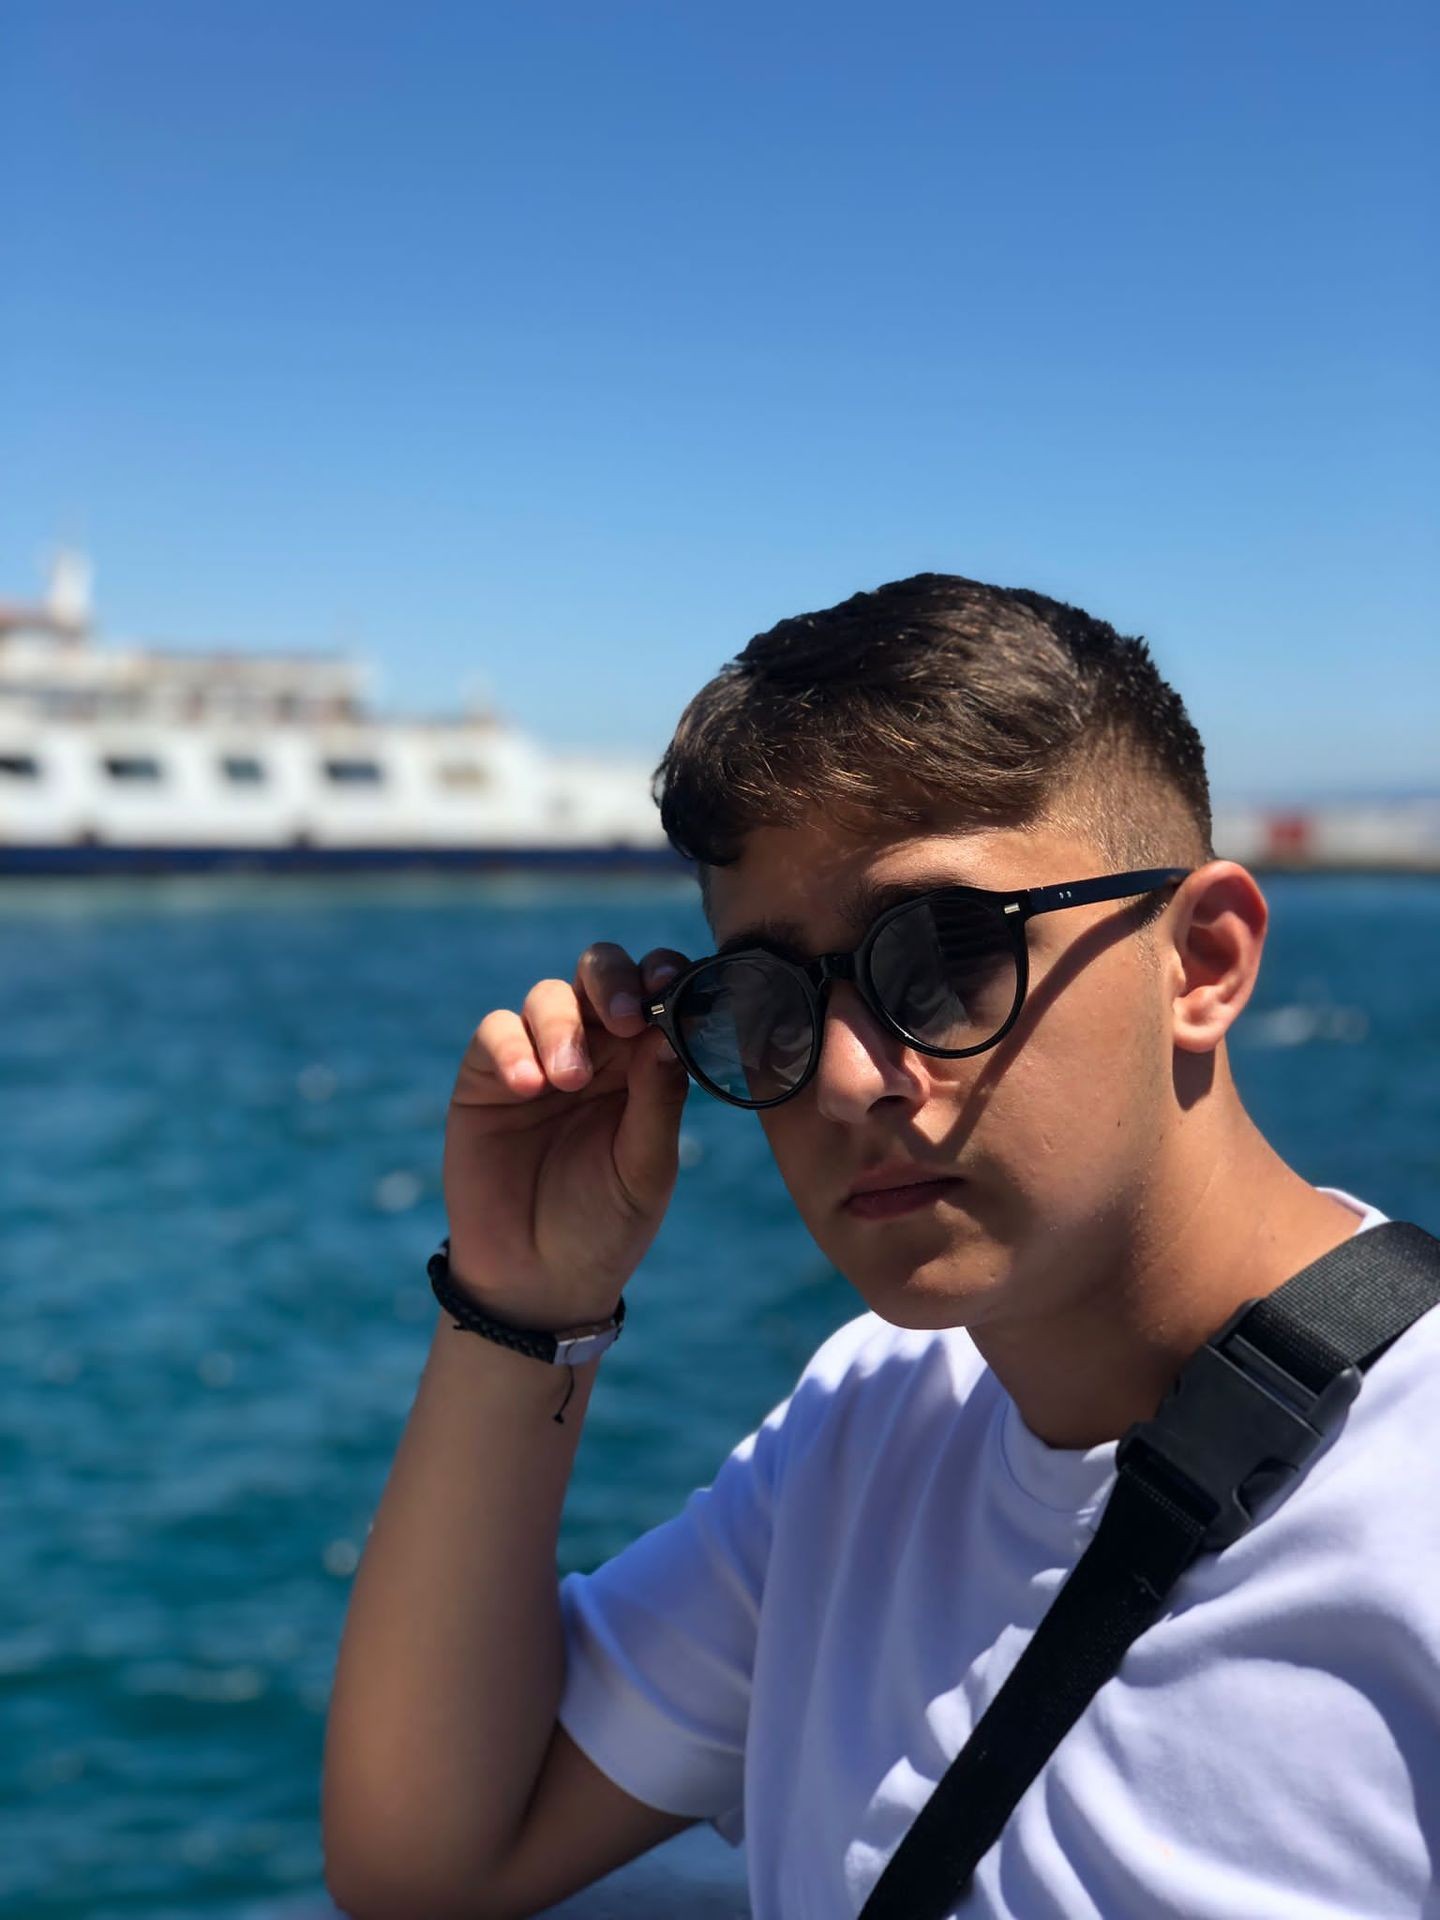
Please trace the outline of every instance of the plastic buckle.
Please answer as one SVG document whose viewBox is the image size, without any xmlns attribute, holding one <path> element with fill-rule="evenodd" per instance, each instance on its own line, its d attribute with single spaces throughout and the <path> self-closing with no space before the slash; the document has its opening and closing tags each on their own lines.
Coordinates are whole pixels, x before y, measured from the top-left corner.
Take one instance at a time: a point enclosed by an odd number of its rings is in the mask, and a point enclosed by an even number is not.
<svg viewBox="0 0 1440 1920">
<path fill-rule="evenodd" d="M 1363 1375 L 1355 1365 L 1343 1366 L 1317 1395 L 1236 1330 L 1256 1301 L 1247 1301 L 1185 1365 L 1152 1419 L 1132 1425 L 1117 1443 L 1116 1467 L 1142 1471 L 1158 1458 L 1166 1492 L 1178 1491 L 1208 1521 L 1202 1548 L 1213 1550 L 1229 1545 L 1251 1527 L 1259 1504 L 1309 1462 L 1360 1390 Z"/>
</svg>

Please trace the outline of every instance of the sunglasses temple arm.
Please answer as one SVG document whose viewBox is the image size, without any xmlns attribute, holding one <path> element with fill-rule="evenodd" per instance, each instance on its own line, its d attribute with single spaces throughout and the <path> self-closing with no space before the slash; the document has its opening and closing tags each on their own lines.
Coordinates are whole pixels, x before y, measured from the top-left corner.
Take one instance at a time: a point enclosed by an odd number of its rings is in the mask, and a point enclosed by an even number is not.
<svg viewBox="0 0 1440 1920">
<path fill-rule="evenodd" d="M 1167 868 L 1098 878 L 1065 885 L 1056 885 L 1030 889 L 1018 896 L 1025 917 L 1070 906 L 1094 903 L 1137 896 L 1183 880 L 1191 869 Z"/>
</svg>

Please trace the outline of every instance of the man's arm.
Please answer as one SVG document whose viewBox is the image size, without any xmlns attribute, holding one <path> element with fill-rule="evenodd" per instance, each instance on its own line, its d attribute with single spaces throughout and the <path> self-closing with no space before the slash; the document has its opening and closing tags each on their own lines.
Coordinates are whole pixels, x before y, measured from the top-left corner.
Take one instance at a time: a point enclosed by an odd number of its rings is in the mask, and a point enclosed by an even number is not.
<svg viewBox="0 0 1440 1920">
<path fill-rule="evenodd" d="M 355 1580 L 340 1649 L 326 1735 L 322 1813 L 327 1885 L 337 1905 L 360 1920 L 488 1920 L 535 1911 L 564 1897 L 695 1822 L 636 1801 L 597 1770 L 556 1723 L 565 1667 L 556 1560 L 561 1510 L 599 1361 L 577 1367 L 563 1425 L 552 1419 L 567 1386 L 567 1373 L 455 1328 L 443 1313 Z"/>
<path fill-rule="evenodd" d="M 634 1798 L 599 1771 L 557 1722 L 532 1804 L 511 1854 L 493 1873 L 483 1904 L 484 1920 L 520 1920 L 550 1907 L 696 1823 L 696 1818 L 666 1813 Z"/>
<path fill-rule="evenodd" d="M 326 1740 L 323 1815 L 327 1882 L 338 1903 L 360 1916 L 483 1916 L 525 1896 L 530 1859 L 553 1861 L 575 1887 L 674 1831 L 673 1820 L 602 1787 L 559 1748 L 563 1791 L 537 1790 L 550 1753 L 566 1671 L 556 1556 L 561 1510 L 599 1359 L 577 1368 L 563 1424 L 553 1419 L 569 1375 L 452 1325 L 442 1316 L 356 1578 L 338 1662 Z M 687 963 L 674 949 L 653 948 L 638 964 L 615 943 L 595 942 L 579 958 L 573 984 L 549 977 L 532 985 L 520 1009 L 492 1008 L 466 1043 L 447 1113 L 443 1174 L 453 1279 L 500 1320 L 555 1330 L 605 1317 L 651 1245 L 674 1190 L 687 1077 L 664 1037 L 644 1025 L 639 995 Z M 624 1851 L 605 1823 L 620 1817 Z"/>
</svg>

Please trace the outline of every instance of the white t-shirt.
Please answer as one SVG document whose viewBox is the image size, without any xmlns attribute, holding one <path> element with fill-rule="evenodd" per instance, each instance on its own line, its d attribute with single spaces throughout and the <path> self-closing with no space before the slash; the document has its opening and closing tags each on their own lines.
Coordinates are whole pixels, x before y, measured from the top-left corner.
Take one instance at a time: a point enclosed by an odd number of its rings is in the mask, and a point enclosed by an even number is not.
<svg viewBox="0 0 1440 1920">
<path fill-rule="evenodd" d="M 734 1845 L 744 1839 L 754 1920 L 839 1920 L 856 1914 L 1090 1539 L 1114 1477 L 1114 1441 L 1084 1451 L 1052 1449 L 1032 1433 L 963 1330 L 900 1330 L 867 1311 L 825 1340 L 789 1395 L 676 1514 L 589 1575 L 569 1574 L 560 1585 L 568 1657 L 559 1720 L 598 1767 L 641 1801 L 708 1821 Z M 1203 1555 L 1179 1580 L 1165 1614 L 1136 1641 L 1020 1801 L 953 1914 L 1029 1920 L 1414 1920 L 1424 1909 L 1440 1835 L 1440 1312 L 1429 1312 L 1372 1366 L 1340 1432 L 1261 1522 L 1223 1553 Z M 1325 1188 L 1372 1227 L 1385 1217 L 1348 1194 Z"/>
</svg>

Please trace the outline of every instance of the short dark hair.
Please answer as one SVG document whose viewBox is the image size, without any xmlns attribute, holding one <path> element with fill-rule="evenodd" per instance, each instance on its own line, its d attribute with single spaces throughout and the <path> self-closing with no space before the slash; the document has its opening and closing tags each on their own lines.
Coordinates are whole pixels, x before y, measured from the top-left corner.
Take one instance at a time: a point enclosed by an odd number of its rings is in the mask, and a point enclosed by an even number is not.
<svg viewBox="0 0 1440 1920">
<path fill-rule="evenodd" d="M 734 863 L 754 827 L 796 825 L 822 814 L 857 834 L 1051 822 L 1085 835 L 1114 867 L 1193 866 L 1213 858 L 1211 812 L 1203 746 L 1178 694 L 1161 676 L 1143 639 L 1124 636 L 1080 609 L 1030 590 L 1003 588 L 952 575 L 925 573 L 858 594 L 828 610 L 792 617 L 757 636 L 690 701 L 654 774 L 652 790 L 670 844 L 702 870 Z"/>
</svg>

